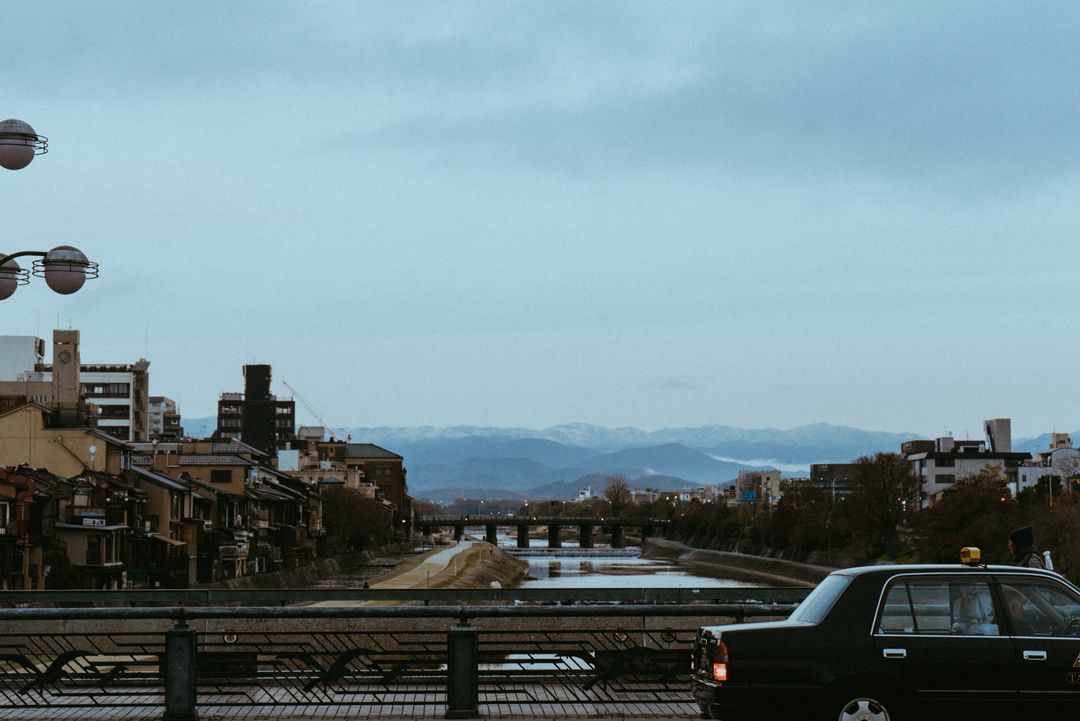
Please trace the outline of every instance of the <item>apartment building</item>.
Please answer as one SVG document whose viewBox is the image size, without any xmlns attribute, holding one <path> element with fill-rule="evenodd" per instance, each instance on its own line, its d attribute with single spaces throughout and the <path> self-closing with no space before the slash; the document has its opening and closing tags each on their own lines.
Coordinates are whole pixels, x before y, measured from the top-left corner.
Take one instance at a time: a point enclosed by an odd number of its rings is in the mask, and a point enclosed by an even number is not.
<svg viewBox="0 0 1080 721">
<path fill-rule="evenodd" d="M 740 471 L 735 485 L 735 497 L 738 503 L 759 503 L 771 505 L 776 503 L 780 497 L 780 471 L 775 469 L 765 470 L 746 470 Z"/>
<path fill-rule="evenodd" d="M 958 478 L 974 475 L 986 467 L 995 467 L 1001 470 L 1011 489 L 1018 489 L 1021 466 L 1032 459 L 1031 453 L 1012 451 L 1011 424 L 1009 419 L 994 419 L 985 422 L 986 440 L 956 439 L 951 436 L 945 436 L 932 440 L 915 440 L 904 442 L 901 446 L 901 454 L 912 466 L 912 470 L 921 483 L 922 507 L 931 506 L 940 494 L 952 487 Z"/>
<path fill-rule="evenodd" d="M 239 439 L 271 457 L 296 439 L 295 422 L 295 402 L 291 399 L 279 399 L 270 392 L 272 374 L 270 365 L 259 364 L 243 366 L 245 389 L 243 393 L 227 392 L 220 394 L 218 406 L 216 438 L 226 439 L 230 438 Z"/>
<path fill-rule="evenodd" d="M 162 396 L 149 396 L 148 419 L 149 439 L 163 441 L 179 441 L 183 436 L 183 429 L 181 423 L 181 416 L 178 411 L 176 402 L 172 399 Z"/>
</svg>

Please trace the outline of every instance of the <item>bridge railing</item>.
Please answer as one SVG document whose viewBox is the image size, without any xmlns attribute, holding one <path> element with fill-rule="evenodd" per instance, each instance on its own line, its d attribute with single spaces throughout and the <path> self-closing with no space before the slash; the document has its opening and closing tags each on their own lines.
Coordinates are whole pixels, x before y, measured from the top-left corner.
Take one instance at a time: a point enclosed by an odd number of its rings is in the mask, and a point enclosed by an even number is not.
<svg viewBox="0 0 1080 721">
<path fill-rule="evenodd" d="M 699 625 L 744 619 L 784 618 L 794 603 L 618 603 L 595 600 L 591 604 L 534 602 L 521 604 L 359 605 L 122 606 L 0 609 L 0 717 L 20 709 L 49 710 L 50 717 L 111 718 L 130 713 L 161 715 L 168 721 L 194 721 L 198 715 L 218 715 L 242 706 L 244 717 L 285 718 L 377 715 L 404 718 L 441 715 L 451 718 L 497 717 L 501 715 L 655 715 L 693 713 L 696 708 L 688 694 L 690 652 Z"/>
<path fill-rule="evenodd" d="M 28 591 L 0 591 L 0 607 L 32 605 L 67 606 L 154 606 L 283 605 L 319 602 L 388 602 L 433 605 L 444 605 L 456 603 L 573 604 L 613 603 L 624 604 L 679 603 L 704 603 L 722 604 L 797 603 L 806 596 L 810 589 L 793 587 L 645 587 L 620 586 L 603 588 L 462 588 L 401 589 L 353 588 L 301 589 L 290 588 L 258 589 L 146 589 L 115 591 L 84 590 Z"/>
<path fill-rule="evenodd" d="M 552 524 L 569 526 L 577 525 L 599 526 L 604 525 L 645 526 L 669 526 L 670 521 L 665 519 L 635 520 L 631 521 L 623 519 L 587 516 L 504 516 L 492 514 L 463 514 L 459 515 L 433 516 L 421 516 L 416 519 L 415 526 L 433 526 L 462 524 L 479 526 L 488 524 L 505 525 L 527 524 L 532 525 L 545 525 Z"/>
</svg>

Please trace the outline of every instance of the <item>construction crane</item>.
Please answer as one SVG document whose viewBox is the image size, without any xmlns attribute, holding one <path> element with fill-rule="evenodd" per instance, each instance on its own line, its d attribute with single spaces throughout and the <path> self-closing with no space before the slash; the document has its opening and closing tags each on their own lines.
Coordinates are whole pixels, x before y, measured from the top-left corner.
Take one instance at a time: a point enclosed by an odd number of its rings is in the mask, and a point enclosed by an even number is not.
<svg viewBox="0 0 1080 721">
<path fill-rule="evenodd" d="M 332 442 L 338 440 L 334 431 L 338 432 L 338 436 L 342 435 L 342 429 L 337 427 L 331 427 L 305 398 L 287 381 L 282 379 L 283 384 L 304 407 L 310 415 L 314 417 L 328 432 Z M 351 434 L 346 438 L 346 442 L 351 439 Z"/>
</svg>

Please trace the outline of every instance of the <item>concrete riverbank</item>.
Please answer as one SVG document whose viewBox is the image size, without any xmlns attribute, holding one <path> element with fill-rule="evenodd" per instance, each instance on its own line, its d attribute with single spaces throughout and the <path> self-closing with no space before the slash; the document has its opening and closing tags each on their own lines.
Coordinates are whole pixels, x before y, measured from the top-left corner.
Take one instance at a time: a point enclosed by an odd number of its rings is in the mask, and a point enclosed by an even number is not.
<svg viewBox="0 0 1080 721">
<path fill-rule="evenodd" d="M 690 567 L 694 567 L 737 580 L 776 586 L 793 586 L 812 587 L 836 568 L 796 562 L 782 559 L 736 553 L 693 548 L 677 542 L 661 539 L 649 539 L 642 545 L 642 556 L 646 558 L 673 561 Z"/>
<path fill-rule="evenodd" d="M 506 554 L 487 543 L 466 540 L 446 548 L 433 550 L 407 563 L 370 583 L 370 588 L 391 589 L 453 588 L 483 588 L 495 583 L 502 587 L 513 587 L 523 578 L 527 564 Z"/>
</svg>

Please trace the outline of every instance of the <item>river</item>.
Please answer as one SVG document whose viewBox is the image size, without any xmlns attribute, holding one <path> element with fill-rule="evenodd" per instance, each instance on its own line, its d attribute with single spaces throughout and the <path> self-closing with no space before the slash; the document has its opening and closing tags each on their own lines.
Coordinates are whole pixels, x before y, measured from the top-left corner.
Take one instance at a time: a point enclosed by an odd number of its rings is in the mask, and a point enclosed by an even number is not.
<svg viewBox="0 0 1080 721">
<path fill-rule="evenodd" d="M 574 541 L 564 541 L 562 549 L 548 549 L 546 539 L 532 538 L 528 549 L 517 549 L 516 537 L 500 533 L 497 537 L 499 549 L 528 562 L 528 579 L 519 584 L 519 588 L 664 588 L 671 587 L 694 588 L 743 587 L 760 585 L 726 578 L 703 575 L 701 569 L 688 569 L 673 562 L 640 558 L 640 548 L 635 546 L 622 549 L 600 546 L 590 549 L 579 549 Z"/>
</svg>

